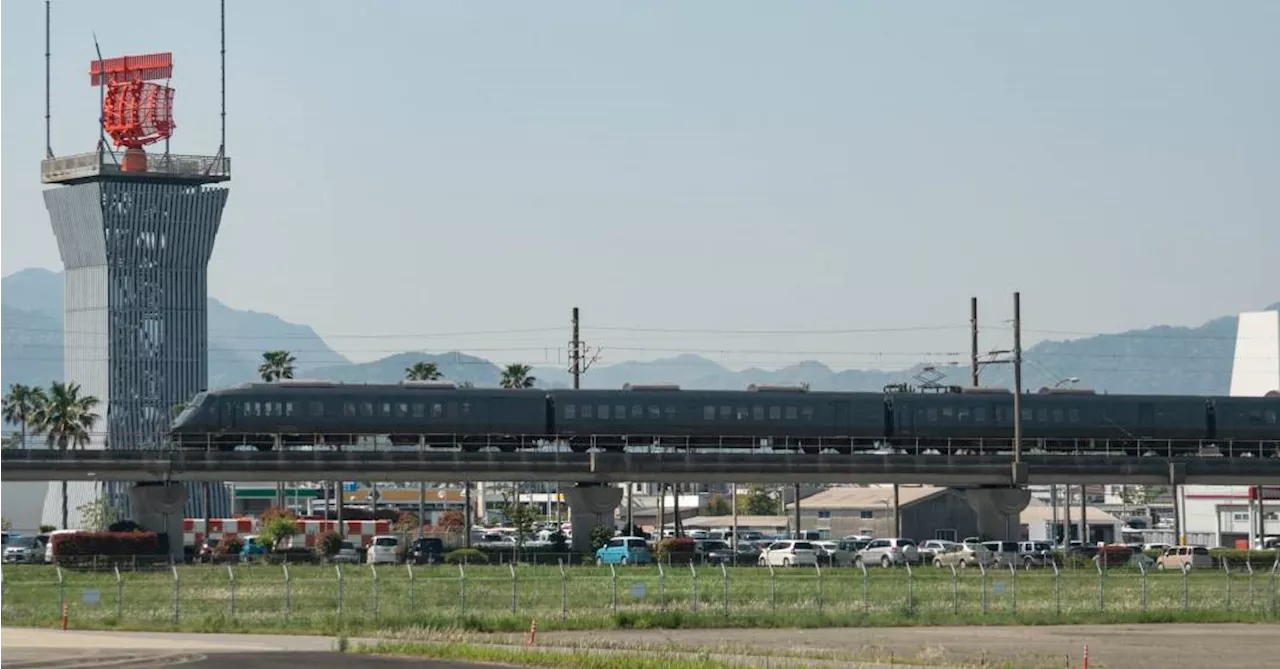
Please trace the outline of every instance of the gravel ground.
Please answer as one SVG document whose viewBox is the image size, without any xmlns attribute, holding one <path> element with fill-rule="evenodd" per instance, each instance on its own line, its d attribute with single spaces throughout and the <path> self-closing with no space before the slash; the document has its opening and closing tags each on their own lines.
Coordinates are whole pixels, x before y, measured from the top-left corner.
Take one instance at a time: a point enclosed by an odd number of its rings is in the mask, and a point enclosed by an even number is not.
<svg viewBox="0 0 1280 669">
<path fill-rule="evenodd" d="M 891 655 L 900 661 L 921 658 L 934 662 L 981 664 L 983 659 L 1016 661 L 1030 667 L 1080 667 L 1084 644 L 1088 644 L 1090 669 L 1145 666 L 1244 669 L 1276 665 L 1280 658 L 1280 624 L 1146 624 L 1130 625 L 1008 627 L 858 628 L 786 630 L 649 630 L 570 632 L 550 632 L 538 635 L 541 643 L 584 643 L 599 639 L 628 644 L 673 644 L 685 646 L 752 648 L 761 652 L 782 652 L 788 649 L 839 652 L 871 659 Z"/>
</svg>

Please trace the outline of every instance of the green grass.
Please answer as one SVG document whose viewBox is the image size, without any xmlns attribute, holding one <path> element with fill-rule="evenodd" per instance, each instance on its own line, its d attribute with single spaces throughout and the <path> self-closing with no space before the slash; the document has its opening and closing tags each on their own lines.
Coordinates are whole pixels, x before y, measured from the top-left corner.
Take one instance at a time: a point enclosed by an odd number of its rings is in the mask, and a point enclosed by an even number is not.
<svg viewBox="0 0 1280 669">
<path fill-rule="evenodd" d="M 1096 571 L 1064 570 L 1056 588 L 1052 570 L 1024 571 L 989 573 L 985 586 L 977 570 L 967 570 L 954 583 L 950 572 L 929 568 L 915 570 L 909 593 L 906 570 L 872 569 L 865 584 L 860 569 L 778 569 L 772 581 L 768 569 L 729 568 L 728 589 L 720 568 L 687 569 L 640 567 L 617 568 L 615 580 L 608 567 L 567 567 L 563 580 L 558 567 L 518 566 L 514 588 L 509 567 L 468 567 L 464 579 L 456 566 L 414 567 L 412 580 L 406 567 L 372 569 L 367 566 L 344 566 L 339 610 L 339 586 L 335 567 L 293 566 L 287 591 L 281 566 L 236 566 L 233 590 L 226 566 L 179 566 L 175 614 L 175 585 L 172 572 L 123 572 L 119 590 L 114 573 L 64 570 L 61 589 L 53 567 L 24 565 L 4 567 L 3 624 L 54 627 L 60 619 L 60 592 L 68 605 L 71 628 L 322 633 L 360 633 L 417 628 L 522 631 L 536 618 L 540 630 L 569 629 L 710 627 L 795 627 L 968 624 L 1051 624 L 1105 622 L 1152 622 L 1279 621 L 1277 583 L 1270 573 L 1227 575 L 1220 571 L 1192 572 L 1186 580 L 1185 608 L 1182 573 L 1149 573 L 1144 607 L 1140 573 L 1113 569 L 1100 587 Z M 84 602 L 85 591 L 99 595 L 97 604 Z"/>
</svg>

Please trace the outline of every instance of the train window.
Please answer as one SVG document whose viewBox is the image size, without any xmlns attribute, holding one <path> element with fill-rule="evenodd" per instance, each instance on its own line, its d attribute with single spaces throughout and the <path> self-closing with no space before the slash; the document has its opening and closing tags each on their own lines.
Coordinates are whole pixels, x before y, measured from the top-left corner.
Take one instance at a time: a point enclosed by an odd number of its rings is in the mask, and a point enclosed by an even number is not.
<svg viewBox="0 0 1280 669">
<path fill-rule="evenodd" d="M 674 405 L 666 405 L 664 408 L 664 414 L 666 419 L 672 421 L 676 420 L 676 409 Z"/>
<path fill-rule="evenodd" d="M 308 414 L 313 417 L 320 417 L 324 415 L 323 407 L 324 407 L 323 402 L 315 401 L 311 401 L 308 405 Z"/>
<path fill-rule="evenodd" d="M 749 411 L 747 407 L 743 406 L 739 406 L 736 410 L 736 419 L 740 421 L 748 419 L 749 415 Z"/>
<path fill-rule="evenodd" d="M 1036 422 L 1048 422 L 1048 413 L 1047 409 L 1042 408 L 1036 410 Z"/>
<path fill-rule="evenodd" d="M 1273 425 L 1277 424 L 1277 411 L 1273 410 L 1267 410 L 1265 413 L 1265 422 L 1268 424 Z"/>
<path fill-rule="evenodd" d="M 648 405 L 648 415 L 649 419 L 656 420 L 661 419 L 661 408 L 657 405 Z"/>
<path fill-rule="evenodd" d="M 444 414 L 444 407 L 442 403 L 435 403 L 432 405 L 431 418 L 434 419 L 439 419 L 443 418 Z"/>
<path fill-rule="evenodd" d="M 627 416 L 627 410 L 625 405 L 616 405 L 614 408 L 614 418 L 617 420 L 625 420 Z"/>
<path fill-rule="evenodd" d="M 642 405 L 632 405 L 631 410 L 631 419 L 639 419 L 643 418 L 644 413 L 644 409 Z"/>
<path fill-rule="evenodd" d="M 732 407 L 727 405 L 722 405 L 720 408 L 720 418 L 726 420 L 730 418 L 732 414 Z"/>
<path fill-rule="evenodd" d="M 781 420 L 781 406 L 769 406 L 769 420 Z"/>
<path fill-rule="evenodd" d="M 294 406 L 293 402 L 286 402 L 284 405 L 284 411 L 285 409 L 284 416 L 294 416 Z"/>
<path fill-rule="evenodd" d="M 1053 422 L 1059 423 L 1064 422 L 1064 411 L 1060 408 L 1055 408 L 1052 413 Z"/>
<path fill-rule="evenodd" d="M 704 408 L 704 420 L 714 420 L 716 416 L 716 410 L 715 406 L 711 405 L 705 405 Z"/>
<path fill-rule="evenodd" d="M 602 404 L 597 407 L 597 418 L 604 420 L 608 420 L 610 417 L 610 406 L 606 404 Z"/>
<path fill-rule="evenodd" d="M 999 424 L 1006 422 L 1004 407 L 998 406 L 994 408 L 994 423 Z"/>
<path fill-rule="evenodd" d="M 764 420 L 764 406 L 757 405 L 752 407 L 753 420 Z"/>
<path fill-rule="evenodd" d="M 986 422 L 986 407 L 975 407 L 973 410 L 973 416 L 974 422 L 978 423 L 982 423 Z"/>
<path fill-rule="evenodd" d="M 395 407 L 395 417 L 404 417 L 408 416 L 409 410 L 409 405 L 406 403 L 397 403 Z"/>
<path fill-rule="evenodd" d="M 1248 416 L 1250 424 L 1262 424 L 1263 420 L 1262 411 L 1260 410 L 1254 410 L 1249 412 Z"/>
<path fill-rule="evenodd" d="M 814 408 L 811 406 L 806 406 L 801 408 L 801 416 L 803 420 L 808 421 L 812 421 L 814 418 Z"/>
<path fill-rule="evenodd" d="M 594 409 L 593 405 L 586 404 L 581 406 L 581 416 L 585 419 L 590 419 L 594 418 Z"/>
<path fill-rule="evenodd" d="M 360 406 L 361 414 L 362 417 L 373 417 L 373 404 L 370 402 L 362 402 Z"/>
<path fill-rule="evenodd" d="M 1030 409 L 1021 409 L 1022 417 L 1022 421 L 1033 421 L 1033 411 Z"/>
<path fill-rule="evenodd" d="M 252 403 L 248 402 L 242 403 L 243 411 L 243 416 L 252 416 Z"/>
<path fill-rule="evenodd" d="M 965 407 L 958 407 L 957 410 L 957 421 L 968 421 L 970 412 L 969 408 Z"/>
<path fill-rule="evenodd" d="M 1080 421 L 1080 413 L 1079 409 L 1075 408 L 1071 408 L 1068 412 L 1068 416 L 1069 422 L 1076 423 Z"/>
<path fill-rule="evenodd" d="M 467 402 L 461 402 L 460 405 L 461 416 L 469 416 L 471 407 L 471 403 Z"/>
<path fill-rule="evenodd" d="M 458 416 L 458 410 L 457 403 L 453 402 L 446 403 L 446 418 L 452 420 L 456 419 Z"/>
<path fill-rule="evenodd" d="M 796 406 L 786 406 L 785 409 L 785 418 L 788 420 L 793 420 L 797 419 L 798 413 Z"/>
<path fill-rule="evenodd" d="M 576 405 L 570 404 L 566 404 L 564 408 L 564 419 L 568 420 L 572 420 L 576 419 L 577 412 L 576 409 Z"/>
<path fill-rule="evenodd" d="M 425 415 L 425 404 L 421 403 L 413 403 L 412 406 L 412 416 L 416 418 L 423 418 Z"/>
<path fill-rule="evenodd" d="M 345 402 L 343 406 L 343 415 L 346 417 L 352 417 L 356 416 L 356 406 L 354 402 Z"/>
<path fill-rule="evenodd" d="M 391 403 L 384 402 L 380 403 L 379 412 L 381 416 L 385 417 L 389 417 L 391 414 Z"/>
<path fill-rule="evenodd" d="M 927 420 L 930 422 L 936 422 L 938 419 L 938 411 L 936 407 L 931 407 L 927 409 L 926 414 Z"/>
<path fill-rule="evenodd" d="M 263 416 L 273 416 L 272 405 L 273 403 L 269 402 L 265 402 L 263 405 Z"/>
<path fill-rule="evenodd" d="M 942 408 L 942 414 L 943 418 L 948 419 L 952 418 L 954 414 L 954 409 L 950 406 L 946 406 Z"/>
</svg>

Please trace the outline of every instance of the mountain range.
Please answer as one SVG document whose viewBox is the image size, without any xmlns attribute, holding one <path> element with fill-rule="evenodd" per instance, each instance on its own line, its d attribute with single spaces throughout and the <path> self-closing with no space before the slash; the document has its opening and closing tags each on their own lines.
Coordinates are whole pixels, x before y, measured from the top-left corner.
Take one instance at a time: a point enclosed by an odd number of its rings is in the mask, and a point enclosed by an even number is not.
<svg viewBox="0 0 1280 669">
<path fill-rule="evenodd" d="M 1024 351 L 1024 386 L 1033 389 L 1075 377 L 1082 386 L 1112 393 L 1171 394 L 1227 394 L 1229 386 L 1237 323 L 1236 316 L 1225 316 L 1196 327 L 1159 326 L 1115 334 L 1103 334 L 1061 341 L 1045 340 Z M 439 353 L 403 352 L 367 363 L 353 363 L 327 345 L 311 327 L 287 322 L 271 314 L 236 309 L 209 297 L 210 388 L 222 387 L 255 379 L 259 358 L 253 351 L 278 349 L 306 351 L 307 365 L 296 370 L 299 377 L 349 382 L 394 382 L 403 378 L 404 369 L 416 361 L 436 362 L 446 379 L 482 386 L 496 386 L 502 374 L 497 364 L 459 351 Z M 772 370 L 755 368 L 734 371 L 701 356 L 686 354 L 654 361 L 621 363 L 591 368 L 582 378 L 584 388 L 618 388 L 627 383 L 675 383 L 685 388 L 743 389 L 752 384 L 808 384 L 814 390 L 874 391 L 894 383 L 920 384 L 919 377 L 934 372 L 919 365 L 905 370 L 834 370 L 820 361 L 807 361 Z M 0 383 L 6 388 L 13 383 L 43 385 L 62 377 L 62 275 L 43 269 L 26 269 L 2 279 L 3 332 Z M 539 387 L 569 387 L 570 377 L 563 368 L 534 367 Z M 1012 387 L 1012 372 L 1008 364 L 983 367 L 982 385 Z M 943 384 L 965 385 L 969 375 L 968 367 L 942 367 Z M 1280 302 L 1263 309 L 1280 309 Z"/>
</svg>

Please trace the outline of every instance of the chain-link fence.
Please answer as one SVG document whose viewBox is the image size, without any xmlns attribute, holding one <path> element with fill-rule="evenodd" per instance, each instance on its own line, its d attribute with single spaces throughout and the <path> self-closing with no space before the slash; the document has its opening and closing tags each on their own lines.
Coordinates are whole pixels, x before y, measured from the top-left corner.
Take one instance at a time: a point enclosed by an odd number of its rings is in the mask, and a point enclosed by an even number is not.
<svg viewBox="0 0 1280 669">
<path fill-rule="evenodd" d="M 6 567 L 3 582 L 3 623 L 18 625 L 55 625 L 64 612 L 76 627 L 197 628 L 276 626 L 310 629 L 362 628 L 510 617 L 574 620 L 628 613 L 681 612 L 738 615 L 858 614 L 872 616 L 972 619 L 976 616 L 1077 616 L 1081 614 L 1159 612 L 1245 613 L 1280 620 L 1280 567 L 1154 571 L 1135 569 L 983 569 L 749 568 L 714 566 L 435 566 L 299 565 L 173 566 L 157 571 L 89 571 L 40 566 Z"/>
</svg>

